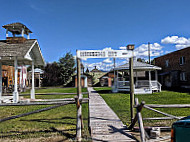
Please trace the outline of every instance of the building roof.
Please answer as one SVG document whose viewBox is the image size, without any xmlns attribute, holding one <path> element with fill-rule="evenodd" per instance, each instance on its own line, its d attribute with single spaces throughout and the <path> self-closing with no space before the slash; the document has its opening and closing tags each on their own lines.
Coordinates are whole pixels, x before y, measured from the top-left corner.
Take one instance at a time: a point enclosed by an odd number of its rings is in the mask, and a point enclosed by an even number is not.
<svg viewBox="0 0 190 142">
<path fill-rule="evenodd" d="M 185 50 L 190 50 L 190 46 L 188 47 L 186 47 L 182 49 L 171 52 L 161 56 L 154 58 L 155 59 L 161 58 L 165 56 L 167 56 L 171 54 L 173 54 L 177 52 L 179 52 Z"/>
<path fill-rule="evenodd" d="M 7 31 L 9 31 L 16 34 L 21 34 L 22 33 L 22 29 L 24 29 L 24 34 L 32 33 L 32 31 L 27 28 L 24 24 L 17 22 L 15 23 L 13 23 L 2 26 L 4 28 L 9 30 Z"/>
<path fill-rule="evenodd" d="M 97 69 L 94 69 L 89 72 L 103 72 Z"/>
<path fill-rule="evenodd" d="M 157 70 L 161 70 L 161 67 L 156 66 L 141 62 L 135 61 L 137 60 L 134 60 L 133 65 L 133 69 L 135 70 L 144 71 Z M 125 63 L 127 64 L 121 65 L 119 66 L 114 69 L 115 70 L 129 70 L 129 63 Z"/>
<path fill-rule="evenodd" d="M 25 39 L 27 40 L 23 43 L 17 43 L 11 44 L 6 42 L 8 41 L 4 40 L 0 40 L 0 60 L 3 64 L 7 64 L 8 65 L 13 64 L 14 57 L 17 57 L 18 61 L 18 64 L 24 65 L 22 64 L 28 65 L 26 64 L 31 64 L 32 59 L 34 59 L 35 66 L 36 65 L 38 65 L 43 66 L 45 63 L 43 57 L 41 53 L 41 50 L 38 43 L 36 39 Z"/>
</svg>

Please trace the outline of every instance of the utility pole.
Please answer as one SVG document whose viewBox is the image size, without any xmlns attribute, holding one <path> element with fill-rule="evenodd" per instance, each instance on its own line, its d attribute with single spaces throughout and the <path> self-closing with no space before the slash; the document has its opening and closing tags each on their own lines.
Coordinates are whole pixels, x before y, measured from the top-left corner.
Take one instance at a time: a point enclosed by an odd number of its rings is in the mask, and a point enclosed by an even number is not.
<svg viewBox="0 0 190 142">
<path fill-rule="evenodd" d="M 133 53 L 132 54 L 132 56 L 129 60 L 129 65 L 130 79 L 130 106 L 131 118 L 131 122 L 132 124 L 135 115 L 134 114 L 134 81 L 133 66 Z M 127 45 L 127 50 L 132 50 L 132 52 L 133 52 L 134 48 L 134 45 Z"/>
<path fill-rule="evenodd" d="M 151 64 L 150 57 L 150 42 L 148 42 L 148 54 L 149 60 L 149 64 Z"/>
</svg>

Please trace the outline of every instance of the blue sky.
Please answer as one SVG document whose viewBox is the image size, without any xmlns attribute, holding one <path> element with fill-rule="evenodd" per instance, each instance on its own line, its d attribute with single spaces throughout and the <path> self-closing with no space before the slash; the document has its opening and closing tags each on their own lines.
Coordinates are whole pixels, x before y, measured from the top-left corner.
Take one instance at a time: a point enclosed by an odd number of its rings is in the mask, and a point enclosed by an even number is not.
<svg viewBox="0 0 190 142">
<path fill-rule="evenodd" d="M 152 54 L 151 58 L 165 54 L 169 52 L 184 48 L 190 45 L 190 7 L 189 9 L 190 1 L 186 0 L 9 0 L 3 1 L 1 0 L 0 11 L 1 14 L 0 19 L 0 26 L 14 22 L 21 22 L 34 32 L 30 37 L 38 39 L 44 57 L 47 62 L 51 62 L 56 61 L 66 53 L 70 51 L 74 55 L 76 54 L 76 50 L 95 49 L 103 49 L 108 47 L 114 49 L 123 49 L 128 44 L 135 44 L 137 56 L 143 58 L 147 58 L 147 43 L 150 42 L 152 50 L 151 53 Z M 86 66 L 90 66 L 92 68 L 95 64 L 101 69 L 110 68 L 113 64 L 111 59 L 96 60 L 92 60 L 83 61 Z M 0 39 L 5 39 L 5 31 L 1 26 L 0 30 Z M 125 63 L 123 61 L 117 60 L 118 64 Z"/>
</svg>

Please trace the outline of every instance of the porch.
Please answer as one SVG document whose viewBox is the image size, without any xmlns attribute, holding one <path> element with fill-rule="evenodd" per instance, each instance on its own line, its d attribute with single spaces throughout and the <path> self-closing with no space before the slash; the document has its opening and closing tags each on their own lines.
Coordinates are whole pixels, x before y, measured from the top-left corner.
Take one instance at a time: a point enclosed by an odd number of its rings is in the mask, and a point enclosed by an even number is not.
<svg viewBox="0 0 190 142">
<path fill-rule="evenodd" d="M 156 66 L 140 62 L 134 60 L 134 64 L 133 68 L 134 72 L 134 81 L 135 79 L 134 88 L 134 93 L 137 94 L 150 94 L 154 92 L 161 92 L 161 86 L 162 86 L 158 81 L 158 77 L 157 70 L 161 70 L 161 68 Z M 129 74 L 129 63 L 122 65 L 115 68 L 114 69 L 114 76 L 115 76 L 114 80 L 114 84 L 112 87 L 112 91 L 114 92 L 125 91 L 129 92 L 130 90 L 130 86 L 129 75 L 127 76 L 124 74 Z M 148 72 L 148 80 L 145 76 L 143 77 L 142 76 L 143 72 L 144 74 L 146 73 L 144 72 Z M 154 79 L 151 78 L 153 78 L 151 74 L 154 72 Z M 121 75 L 122 73 L 122 77 L 118 77 L 119 72 Z M 140 80 L 140 73 L 143 80 Z"/>
<path fill-rule="evenodd" d="M 134 85 L 134 93 L 137 94 L 149 94 L 153 92 L 161 92 L 161 87 L 162 85 L 156 80 L 151 80 L 150 82 L 147 80 L 141 80 L 137 81 Z M 117 81 L 116 84 L 115 88 L 113 85 L 112 88 L 112 89 L 118 92 L 119 91 L 125 91 L 129 92 L 130 90 L 130 82 L 128 81 Z M 115 90 L 116 89 L 118 90 Z"/>
</svg>

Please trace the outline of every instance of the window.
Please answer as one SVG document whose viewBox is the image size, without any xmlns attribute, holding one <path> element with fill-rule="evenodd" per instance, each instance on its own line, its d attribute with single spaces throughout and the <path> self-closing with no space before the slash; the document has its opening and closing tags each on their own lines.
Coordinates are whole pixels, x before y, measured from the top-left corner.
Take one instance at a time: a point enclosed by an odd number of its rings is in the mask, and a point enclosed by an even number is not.
<svg viewBox="0 0 190 142">
<path fill-rule="evenodd" d="M 169 65 L 169 60 L 166 60 L 165 63 L 166 67 L 170 66 Z"/>
<path fill-rule="evenodd" d="M 186 73 L 185 72 L 181 72 L 180 75 L 180 80 L 182 81 L 186 81 Z"/>
<path fill-rule="evenodd" d="M 180 57 L 180 65 L 183 65 L 185 62 L 185 57 Z"/>
</svg>

